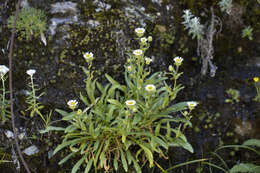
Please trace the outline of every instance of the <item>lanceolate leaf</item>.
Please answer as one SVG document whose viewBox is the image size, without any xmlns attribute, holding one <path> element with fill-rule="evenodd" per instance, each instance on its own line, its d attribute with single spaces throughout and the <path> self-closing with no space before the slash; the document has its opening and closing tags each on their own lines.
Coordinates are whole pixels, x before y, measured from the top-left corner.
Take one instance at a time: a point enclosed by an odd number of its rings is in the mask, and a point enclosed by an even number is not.
<svg viewBox="0 0 260 173">
<path fill-rule="evenodd" d="M 232 170 L 231 168 L 230 173 L 250 173 L 248 172 L 252 173 L 250 172 L 255 173 L 260 173 L 260 166 L 250 163 L 242 163 L 238 164 L 232 167 Z"/>
<path fill-rule="evenodd" d="M 40 133 L 45 133 L 51 131 L 64 131 L 65 129 L 61 127 L 48 126 L 46 129 L 40 131 Z"/>
<path fill-rule="evenodd" d="M 89 172 L 91 168 L 93 163 L 93 159 L 92 159 L 90 160 L 89 160 L 85 169 L 84 173 L 88 173 Z"/>
<path fill-rule="evenodd" d="M 120 147 L 120 153 L 121 159 L 123 166 L 123 167 L 126 173 L 127 171 L 128 173 L 128 164 L 127 164 L 125 156 L 123 151 Z"/>
<path fill-rule="evenodd" d="M 74 155 L 77 154 L 73 152 L 71 153 L 61 160 L 58 164 L 60 165 L 67 161 L 69 159 Z"/>
<path fill-rule="evenodd" d="M 153 167 L 153 154 L 152 153 L 148 148 L 141 144 L 138 145 L 144 150 L 142 151 L 144 151 L 149 162 L 149 166 L 152 167 Z"/>
<path fill-rule="evenodd" d="M 187 109 L 187 102 L 182 102 L 175 104 L 171 106 L 161 113 L 163 114 L 167 114 L 180 111 Z"/>
<path fill-rule="evenodd" d="M 59 109 L 55 109 L 57 112 L 63 116 L 68 116 L 70 114 L 64 111 Z"/>
<path fill-rule="evenodd" d="M 74 166 L 72 169 L 71 173 L 76 173 L 77 171 L 78 170 L 85 159 L 84 155 Z"/>
<path fill-rule="evenodd" d="M 260 147 L 260 139 L 250 139 L 246 141 L 241 145 L 249 146 L 253 146 Z"/>
<path fill-rule="evenodd" d="M 56 148 L 53 153 L 53 155 L 57 153 L 59 151 L 65 147 L 69 145 L 73 145 L 81 141 L 80 137 L 79 139 L 72 140 L 64 142 L 56 147 Z"/>
</svg>

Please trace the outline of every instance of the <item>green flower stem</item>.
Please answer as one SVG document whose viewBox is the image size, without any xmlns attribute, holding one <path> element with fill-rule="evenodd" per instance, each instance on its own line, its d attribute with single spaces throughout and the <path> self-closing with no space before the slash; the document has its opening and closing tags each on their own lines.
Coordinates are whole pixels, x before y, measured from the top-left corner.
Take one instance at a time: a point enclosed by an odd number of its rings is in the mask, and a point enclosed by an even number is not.
<svg viewBox="0 0 260 173">
<path fill-rule="evenodd" d="M 177 64 L 176 69 L 176 74 L 174 74 L 174 86 L 173 90 L 177 89 L 176 88 L 177 83 L 176 85 L 177 82 L 177 78 L 179 66 Z"/>
<path fill-rule="evenodd" d="M 35 90 L 34 86 L 33 77 L 34 76 L 30 75 L 31 83 L 32 92 L 33 96 L 33 102 L 34 110 L 36 110 L 36 101 Z"/>
<path fill-rule="evenodd" d="M 2 84 L 3 91 L 2 92 L 2 98 L 3 96 L 2 101 L 1 109 L 3 112 L 5 105 L 5 87 L 4 80 L 3 76 L 1 76 Z"/>
<path fill-rule="evenodd" d="M 260 97 L 260 88 L 257 84 L 256 82 L 255 85 L 257 93 L 257 97 Z"/>
</svg>

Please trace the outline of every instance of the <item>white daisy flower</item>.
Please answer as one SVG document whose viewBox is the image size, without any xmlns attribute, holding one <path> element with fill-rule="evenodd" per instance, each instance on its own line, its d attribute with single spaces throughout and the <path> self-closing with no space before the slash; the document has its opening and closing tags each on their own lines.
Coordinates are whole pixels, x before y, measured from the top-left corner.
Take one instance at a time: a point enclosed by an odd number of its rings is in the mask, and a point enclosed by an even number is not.
<svg viewBox="0 0 260 173">
<path fill-rule="evenodd" d="M 134 100 L 128 100 L 124 103 L 128 106 L 134 106 L 136 103 L 136 101 Z"/>
<path fill-rule="evenodd" d="M 175 57 L 174 60 L 176 65 L 178 66 L 182 64 L 183 58 L 179 57 Z"/>
<path fill-rule="evenodd" d="M 136 33 L 138 37 L 142 37 L 145 31 L 145 29 L 143 28 L 137 28 L 135 29 L 135 33 Z"/>
<path fill-rule="evenodd" d="M 141 56 L 143 53 L 143 51 L 139 49 L 135 50 L 134 49 L 133 54 L 136 56 Z"/>
<path fill-rule="evenodd" d="M 149 92 L 153 92 L 157 90 L 156 89 L 155 85 L 151 84 L 145 86 L 145 90 Z"/>
<path fill-rule="evenodd" d="M 191 102 L 187 102 L 187 104 L 190 110 L 194 109 L 197 105 L 198 103 L 194 101 L 189 101 Z"/>
<path fill-rule="evenodd" d="M 34 69 L 30 69 L 25 72 L 30 76 L 33 76 L 36 72 L 36 70 Z"/>
<path fill-rule="evenodd" d="M 0 74 L 2 78 L 9 70 L 9 68 L 8 68 L 4 65 L 0 65 Z"/>
<path fill-rule="evenodd" d="M 86 54 L 85 52 L 83 56 L 86 61 L 90 61 L 94 59 L 94 56 L 92 52 L 86 52 Z"/>
<path fill-rule="evenodd" d="M 70 109 L 74 110 L 77 106 L 78 104 L 77 100 L 70 100 L 67 102 L 67 106 L 68 105 Z"/>
</svg>

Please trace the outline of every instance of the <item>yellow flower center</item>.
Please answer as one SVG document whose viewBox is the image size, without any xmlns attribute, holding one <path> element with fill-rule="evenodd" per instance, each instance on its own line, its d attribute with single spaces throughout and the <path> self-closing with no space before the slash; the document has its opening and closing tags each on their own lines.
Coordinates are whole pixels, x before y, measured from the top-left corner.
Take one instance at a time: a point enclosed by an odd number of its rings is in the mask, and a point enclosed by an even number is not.
<svg viewBox="0 0 260 173">
<path fill-rule="evenodd" d="M 259 78 L 258 77 L 254 77 L 253 79 L 255 83 L 256 81 L 256 84 L 259 80 Z"/>
</svg>

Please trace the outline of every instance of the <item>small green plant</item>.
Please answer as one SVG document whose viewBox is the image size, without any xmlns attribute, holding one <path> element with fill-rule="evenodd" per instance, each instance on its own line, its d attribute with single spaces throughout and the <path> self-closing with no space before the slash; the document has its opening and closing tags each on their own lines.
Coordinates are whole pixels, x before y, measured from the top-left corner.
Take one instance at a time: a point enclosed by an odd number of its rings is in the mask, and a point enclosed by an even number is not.
<svg viewBox="0 0 260 173">
<path fill-rule="evenodd" d="M 190 10 L 184 10 L 184 13 L 182 17 L 184 21 L 182 23 L 185 27 L 185 29 L 189 30 L 188 34 L 191 35 L 192 35 L 192 39 L 197 38 L 197 39 L 201 39 L 201 38 L 204 33 L 203 28 L 204 30 L 204 26 L 200 23 L 200 18 L 193 15 Z"/>
<path fill-rule="evenodd" d="M 36 88 L 36 84 L 34 84 L 33 77 L 34 73 L 35 75 L 36 70 L 32 69 L 30 69 L 25 72 L 29 75 L 30 79 L 29 86 L 31 90 L 28 94 L 26 98 L 26 103 L 28 104 L 28 108 L 25 110 L 30 112 L 30 117 L 32 117 L 36 115 L 39 115 L 43 121 L 45 126 L 43 127 L 47 128 L 49 126 L 51 119 L 52 112 L 51 110 L 45 119 L 44 115 L 41 113 L 41 109 L 42 109 L 45 107 L 39 103 L 38 100 L 44 93 L 42 93 L 38 96 L 36 96 L 36 91 L 40 90 Z"/>
<path fill-rule="evenodd" d="M 259 159 L 258 158 L 258 162 L 253 161 L 249 161 L 243 162 L 244 161 L 239 161 L 239 163 L 234 165 L 232 168 L 229 168 L 227 164 L 224 160 L 219 154 L 216 153 L 220 150 L 222 150 L 228 148 L 245 149 L 249 150 L 253 152 L 259 157 L 260 157 L 260 153 L 259 150 L 255 149 L 256 147 L 259 148 L 260 146 L 260 140 L 258 139 L 250 139 L 246 141 L 241 145 L 228 145 L 217 148 L 212 154 L 215 157 L 220 160 L 221 164 L 217 164 L 210 162 L 201 162 L 204 164 L 209 165 L 210 171 L 210 173 L 212 173 L 212 168 L 215 168 L 224 172 L 225 173 L 260 173 L 260 165 L 256 165 L 255 163 L 259 163 Z"/>
<path fill-rule="evenodd" d="M 9 70 L 5 65 L 0 65 L 0 75 L 2 83 L 2 87 L 1 90 L 2 92 L 0 94 L 0 119 L 2 122 L 3 124 L 9 117 L 10 119 L 10 113 L 9 109 L 10 105 L 10 101 L 6 99 L 6 94 L 7 92 L 5 88 L 5 82 L 7 78 L 5 75 L 6 75 Z"/>
<path fill-rule="evenodd" d="M 227 12 L 225 13 L 230 14 L 232 9 L 232 0 L 221 0 L 218 4 L 222 12 Z"/>
<path fill-rule="evenodd" d="M 9 160 L 6 160 L 6 156 L 11 157 L 9 154 L 4 151 L 0 151 L 0 165 L 6 163 L 13 162 Z"/>
<path fill-rule="evenodd" d="M 255 86 L 257 93 L 257 95 L 254 99 L 254 101 L 256 101 L 260 102 L 260 84 L 259 77 L 255 77 L 253 78 Z"/>
<path fill-rule="evenodd" d="M 174 65 L 169 67 L 169 72 L 157 72 L 152 74 L 149 65 L 153 60 L 144 56 L 145 51 L 149 48 L 149 43 L 153 37 L 144 38 L 143 35 L 146 29 L 138 28 L 135 31 L 138 37 L 140 48 L 128 53 L 129 57 L 125 66 L 125 85 L 119 83 L 107 74 L 105 75 L 110 84 L 103 86 L 94 78 L 94 72 L 91 67 L 94 59 L 93 53 L 89 52 L 85 53 L 84 56 L 89 68 L 81 67 L 87 76 L 86 83 L 86 94 L 81 93 L 80 97 L 85 106 L 83 109 L 78 109 L 78 100 L 70 100 L 67 104 L 72 111 L 68 112 L 58 109 L 56 110 L 64 117 L 61 119 L 71 124 L 65 128 L 50 126 L 44 131 L 57 130 L 65 132 L 63 142 L 55 149 L 54 154 L 68 146 L 71 152 L 58 163 L 62 164 L 72 157 L 77 156 L 81 157 L 73 167 L 71 172 L 76 173 L 83 165 L 85 173 L 88 173 L 94 166 L 95 172 L 102 170 L 108 172 L 112 170 L 119 171 L 119 167 L 123 168 L 126 173 L 132 166 L 137 173 L 142 173 L 141 166 L 148 162 L 150 167 L 156 166 L 160 167 L 154 160 L 155 155 L 160 157 L 167 158 L 166 153 L 169 147 L 182 147 L 193 153 L 193 148 L 188 142 L 183 133 L 187 126 L 191 126 L 191 112 L 198 103 L 193 101 L 176 103 L 175 99 L 179 91 L 183 89 L 183 85 L 177 84 L 177 80 L 181 75 L 179 68 L 184 60 L 180 57 L 174 58 Z M 166 82 L 173 81 L 173 87 Z M 181 116 L 174 116 L 179 111 Z"/>
<path fill-rule="evenodd" d="M 239 102 L 240 92 L 238 90 L 230 88 L 231 89 L 226 90 L 227 95 L 228 93 L 229 98 L 225 99 L 225 102 L 228 103 L 233 103 L 231 104 L 238 103 Z"/>
<path fill-rule="evenodd" d="M 16 28 L 19 33 L 20 35 L 21 33 L 21 37 L 26 39 L 27 40 L 31 40 L 32 38 L 32 36 L 37 37 L 41 36 L 44 32 L 46 29 L 46 17 L 43 11 L 30 7 L 25 7 L 27 8 L 22 8 L 17 19 Z M 9 28 L 13 28 L 14 22 L 14 16 L 11 16 L 8 20 L 8 26 Z"/>
<path fill-rule="evenodd" d="M 247 37 L 249 40 L 253 40 L 253 28 L 250 26 L 248 26 L 242 30 L 242 38 L 243 38 Z"/>
</svg>

